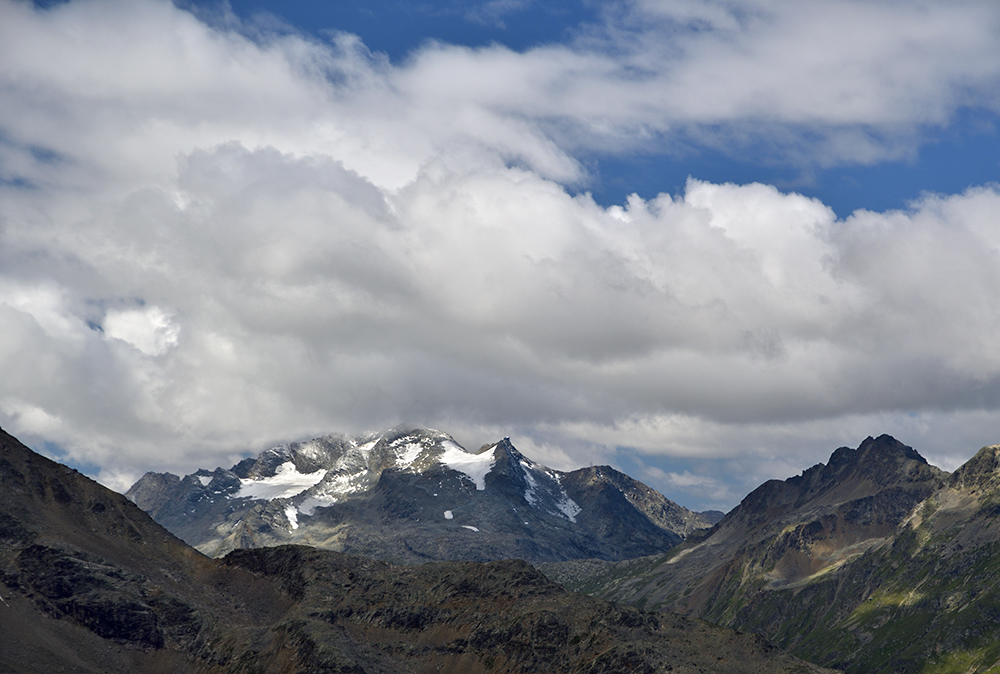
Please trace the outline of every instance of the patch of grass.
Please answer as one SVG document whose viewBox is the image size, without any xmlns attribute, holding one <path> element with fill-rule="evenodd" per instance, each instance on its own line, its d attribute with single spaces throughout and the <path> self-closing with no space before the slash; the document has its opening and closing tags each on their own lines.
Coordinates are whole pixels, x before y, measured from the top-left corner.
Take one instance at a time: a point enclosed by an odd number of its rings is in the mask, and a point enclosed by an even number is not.
<svg viewBox="0 0 1000 674">
<path fill-rule="evenodd" d="M 920 670 L 918 674 L 1000 674 L 1000 664 L 997 660 L 996 648 L 983 648 L 979 649 L 958 651 L 934 656 L 928 659 Z"/>
</svg>

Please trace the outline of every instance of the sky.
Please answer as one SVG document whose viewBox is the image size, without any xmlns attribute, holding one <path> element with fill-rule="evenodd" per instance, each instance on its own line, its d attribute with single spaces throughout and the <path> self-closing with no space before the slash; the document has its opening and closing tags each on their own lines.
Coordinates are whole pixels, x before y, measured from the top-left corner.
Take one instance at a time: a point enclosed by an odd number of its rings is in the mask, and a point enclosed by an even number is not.
<svg viewBox="0 0 1000 674">
<path fill-rule="evenodd" d="M 560 0 L 302 2 L 163 0 L 0 1 L 0 426 L 33 447 L 122 491 L 147 470 L 182 473 L 232 464 L 275 443 L 410 424 L 444 429 L 470 450 L 507 436 L 529 457 L 559 470 L 610 463 L 690 508 L 728 510 L 765 479 L 789 477 L 870 436 L 889 433 L 950 471 L 1000 436 L 1000 5 L 992 0 Z"/>
</svg>

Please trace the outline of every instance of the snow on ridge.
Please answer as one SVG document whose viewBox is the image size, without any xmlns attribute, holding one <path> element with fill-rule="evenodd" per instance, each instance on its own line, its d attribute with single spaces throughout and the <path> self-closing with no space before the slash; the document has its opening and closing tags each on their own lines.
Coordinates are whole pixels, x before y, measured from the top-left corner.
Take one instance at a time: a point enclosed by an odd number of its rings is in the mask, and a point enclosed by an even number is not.
<svg viewBox="0 0 1000 674">
<path fill-rule="evenodd" d="M 466 475 L 475 485 L 477 490 L 485 490 L 485 476 L 493 467 L 495 463 L 495 447 L 479 454 L 473 454 L 465 450 L 452 441 L 446 440 L 441 443 L 444 450 L 440 458 L 441 462 L 450 468 Z"/>
<path fill-rule="evenodd" d="M 313 440 L 299 444 L 295 450 L 297 454 L 314 460 L 318 460 L 323 457 L 324 453 L 322 443 L 321 445 L 322 438 L 318 438 Z"/>
<path fill-rule="evenodd" d="M 233 496 L 237 498 L 250 498 L 260 500 L 269 500 L 292 497 L 319 483 L 325 476 L 327 471 L 323 469 L 307 474 L 299 473 L 293 462 L 289 461 L 280 465 L 273 476 L 260 479 L 240 479 L 241 486 L 239 491 Z"/>
<path fill-rule="evenodd" d="M 424 448 L 423 444 L 411 442 L 403 447 L 401 452 L 397 449 L 397 463 L 398 467 L 403 468 L 409 467 L 417 459 Z"/>
<path fill-rule="evenodd" d="M 323 496 L 335 497 L 365 491 L 370 488 L 371 484 L 368 478 L 368 471 L 367 469 L 360 471 L 347 471 L 336 473 L 330 476 L 321 490 Z"/>
<path fill-rule="evenodd" d="M 207 486 L 213 480 L 213 476 L 198 475 L 197 478 L 202 486 Z"/>
<path fill-rule="evenodd" d="M 537 488 L 537 482 L 531 474 L 529 470 L 530 466 L 525 460 L 521 460 L 520 465 L 527 483 L 527 487 L 524 494 L 524 498 L 530 505 L 534 506 L 537 502 L 538 498 L 534 495 Z"/>
<path fill-rule="evenodd" d="M 555 504 L 560 513 L 570 521 L 576 523 L 576 517 L 583 509 L 569 497 L 560 481 L 558 472 L 544 467 L 527 460 L 520 460 L 520 464 L 527 486 L 524 495 L 525 500 L 533 507 L 538 507 L 539 498 L 536 494 L 538 487 L 538 482 L 532 474 L 533 469 L 538 466 L 546 476 L 553 480 L 559 491 L 559 497 Z"/>
</svg>

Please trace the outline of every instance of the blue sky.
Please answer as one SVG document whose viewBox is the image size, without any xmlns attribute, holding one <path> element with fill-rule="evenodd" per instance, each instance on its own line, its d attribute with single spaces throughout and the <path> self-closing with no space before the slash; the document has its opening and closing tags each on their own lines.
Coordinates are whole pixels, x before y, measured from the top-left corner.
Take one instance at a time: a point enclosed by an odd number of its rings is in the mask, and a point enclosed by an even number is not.
<svg viewBox="0 0 1000 674">
<path fill-rule="evenodd" d="M 681 193 L 689 176 L 716 182 L 765 182 L 823 200 L 843 218 L 858 209 L 884 210 L 905 208 L 925 192 L 956 193 L 973 186 L 997 181 L 1000 170 L 1000 140 L 997 135 L 995 110 L 961 109 L 946 124 L 922 129 L 919 139 L 904 157 L 869 164 L 853 162 L 835 166 L 773 158 L 763 163 L 755 152 L 731 152 L 697 146 L 671 152 L 653 150 L 625 155 L 594 153 L 582 157 L 593 175 L 581 188 L 591 191 L 598 202 L 607 205 L 623 202 L 633 192 L 648 199 L 661 192 Z M 614 12 L 614 4 L 584 1 L 539 3 L 528 0 L 486 3 L 452 2 L 337 2 L 305 1 L 290 3 L 237 0 L 228 5 L 235 14 L 249 23 L 277 22 L 322 40 L 333 30 L 358 34 L 370 50 L 385 54 L 393 63 L 401 63 L 430 40 L 476 48 L 498 43 L 518 51 L 549 44 L 569 42 L 602 20 L 602 11 Z M 217 8 L 218 3 L 191 3 L 198 7 Z"/>
<path fill-rule="evenodd" d="M 763 480 L 796 474 L 843 446 L 889 432 L 948 470 L 1000 438 L 1000 253 L 997 116 L 1000 111 L 1000 6 L 990 0 L 904 2 L 890 0 L 623 0 L 612 2 L 170 2 L 163 0 L 0 1 L 0 372 L 0 426 L 121 490 L 148 469 L 181 472 L 227 464 L 274 443 L 327 433 L 378 430 L 404 422 L 441 428 L 472 448 L 508 435 L 526 455 L 559 469 L 610 462 L 690 507 L 727 509 Z"/>
</svg>

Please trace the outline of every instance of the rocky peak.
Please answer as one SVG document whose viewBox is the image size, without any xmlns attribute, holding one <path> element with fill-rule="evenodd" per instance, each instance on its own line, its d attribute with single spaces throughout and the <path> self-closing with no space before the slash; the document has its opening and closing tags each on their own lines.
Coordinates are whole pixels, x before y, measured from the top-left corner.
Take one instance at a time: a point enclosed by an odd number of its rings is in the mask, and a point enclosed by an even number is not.
<svg viewBox="0 0 1000 674">
<path fill-rule="evenodd" d="M 163 504 L 167 494 L 171 494 L 180 486 L 181 480 L 179 476 L 169 473 L 163 473 L 147 472 L 131 487 L 126 496 L 144 511 L 151 513 L 158 511 Z"/>
<path fill-rule="evenodd" d="M 561 482 L 569 495 L 580 502 L 600 502 L 606 504 L 603 511 L 620 513 L 621 518 L 634 517 L 637 513 L 661 529 L 673 532 L 683 538 L 697 530 L 709 529 L 713 524 L 702 516 L 674 503 L 643 483 L 606 465 L 578 469 L 562 476 Z M 607 526 L 613 529 L 615 523 L 608 521 Z"/>
<path fill-rule="evenodd" d="M 841 447 L 834 451 L 826 464 L 820 463 L 785 481 L 770 480 L 747 496 L 738 508 L 746 512 L 767 513 L 767 517 L 773 517 L 779 513 L 801 508 L 810 503 L 832 505 L 871 496 L 879 492 L 896 487 L 906 489 L 942 479 L 944 472 L 932 466 L 916 451 L 888 435 L 882 435 L 877 438 L 868 437 L 855 449 Z"/>
<path fill-rule="evenodd" d="M 820 464 L 804 472 L 801 477 L 804 482 L 811 483 L 811 487 L 832 482 L 856 479 L 873 481 L 884 486 L 891 483 L 916 479 L 924 479 L 935 471 L 923 457 L 913 449 L 888 435 L 882 435 L 877 438 L 868 437 L 855 449 L 841 447 L 834 451 L 826 465 Z"/>
<path fill-rule="evenodd" d="M 470 453 L 449 435 L 433 429 L 401 427 L 361 436 L 330 435 L 305 442 L 278 445 L 229 469 L 199 470 L 184 478 L 147 475 L 129 490 L 128 497 L 142 501 L 156 520 L 209 555 L 220 555 L 234 548 L 303 542 L 395 560 L 421 562 L 436 559 L 494 559 L 514 556 L 539 561 L 568 558 L 617 558 L 647 555 L 666 550 L 694 530 L 710 524 L 638 482 L 608 467 L 597 468 L 595 488 L 585 490 L 572 475 L 553 470 L 522 455 L 507 437 Z"/>
<path fill-rule="evenodd" d="M 1000 486 L 1000 445 L 982 447 L 972 458 L 956 470 L 950 477 L 948 482 L 951 487 L 976 493 L 992 492 Z"/>
<path fill-rule="evenodd" d="M 884 526 L 890 526 L 916 504 L 942 485 L 947 474 L 928 463 L 919 453 L 888 435 L 883 435 L 876 438 L 868 437 L 855 449 L 842 447 L 834 451 L 826 464 L 820 463 L 789 479 L 767 481 L 751 493 L 716 526 L 730 531 L 745 532 L 761 528 L 768 529 L 781 523 L 816 518 L 821 511 L 828 513 L 845 508 L 870 513 L 864 518 L 884 521 Z"/>
<path fill-rule="evenodd" d="M 496 443 L 483 445 L 475 454 L 482 455 L 492 451 L 493 465 L 486 479 L 488 485 L 500 486 L 504 483 L 512 483 L 514 488 L 523 491 L 527 486 L 525 474 L 525 467 L 534 465 L 515 448 L 507 437 Z"/>
</svg>

